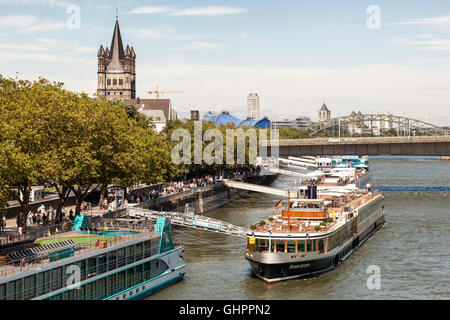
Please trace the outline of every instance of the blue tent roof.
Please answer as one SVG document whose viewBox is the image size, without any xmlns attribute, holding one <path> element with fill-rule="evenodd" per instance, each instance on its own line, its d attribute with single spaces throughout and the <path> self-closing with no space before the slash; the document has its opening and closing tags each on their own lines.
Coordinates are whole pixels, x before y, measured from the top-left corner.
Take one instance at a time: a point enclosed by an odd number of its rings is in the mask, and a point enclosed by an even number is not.
<svg viewBox="0 0 450 320">
<path fill-rule="evenodd" d="M 271 121 L 267 118 L 263 118 L 255 123 L 254 126 L 261 129 L 266 129 L 271 128 Z"/>
<path fill-rule="evenodd" d="M 241 121 L 238 126 L 239 128 L 243 126 L 252 127 L 256 122 L 256 120 L 251 119 L 247 119 L 242 121 Z"/>
<path fill-rule="evenodd" d="M 217 117 L 217 115 L 215 113 L 209 112 L 205 114 L 204 115 L 202 119 L 204 121 L 210 121 L 215 122 Z"/>
<path fill-rule="evenodd" d="M 228 123 L 232 123 L 237 126 L 239 125 L 240 121 L 240 120 L 234 117 L 227 112 L 222 112 L 216 119 L 216 126 L 222 125 L 222 124 L 224 125 Z"/>
</svg>

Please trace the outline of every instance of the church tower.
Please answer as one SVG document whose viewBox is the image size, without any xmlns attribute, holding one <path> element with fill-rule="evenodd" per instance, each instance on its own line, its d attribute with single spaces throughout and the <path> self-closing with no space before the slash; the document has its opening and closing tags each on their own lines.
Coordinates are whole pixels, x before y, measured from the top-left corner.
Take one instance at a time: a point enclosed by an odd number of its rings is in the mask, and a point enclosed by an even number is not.
<svg viewBox="0 0 450 320">
<path fill-rule="evenodd" d="M 110 48 L 106 47 L 105 50 L 102 44 L 98 51 L 98 88 L 97 93 L 99 97 L 103 96 L 109 99 L 135 99 L 136 95 L 136 86 L 135 88 L 136 74 L 135 65 L 136 55 L 134 49 L 128 45 L 124 51 L 118 20 L 116 17 L 115 27 Z"/>
</svg>

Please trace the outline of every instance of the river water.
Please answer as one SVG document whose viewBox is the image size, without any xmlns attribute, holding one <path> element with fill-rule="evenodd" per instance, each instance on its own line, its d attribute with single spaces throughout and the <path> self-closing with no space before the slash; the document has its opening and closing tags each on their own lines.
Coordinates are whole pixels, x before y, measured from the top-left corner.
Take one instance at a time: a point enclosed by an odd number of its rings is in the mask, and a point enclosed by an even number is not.
<svg viewBox="0 0 450 320">
<path fill-rule="evenodd" d="M 450 161 L 441 161 L 437 159 L 400 159 L 370 158 L 370 168 L 373 174 L 371 184 L 375 187 L 397 187 L 394 191 L 384 191 L 385 197 L 384 203 L 387 223 L 371 238 L 345 261 L 333 270 L 314 277 L 286 281 L 269 285 L 252 275 L 248 262 L 243 258 L 245 243 L 244 239 L 203 231 L 182 229 L 173 231 L 175 236 L 185 243 L 186 272 L 185 279 L 147 298 L 148 299 L 183 299 L 194 300 L 211 299 L 215 300 L 230 299 L 271 299 L 275 300 L 296 299 L 450 299 L 450 190 Z M 210 212 L 206 215 L 238 225 L 248 226 L 267 217 L 272 211 L 278 198 L 254 192 L 223 207 Z M 368 267 L 374 265 L 380 267 L 380 289 L 368 289 L 367 280 L 372 273 L 368 273 Z M 295 178 L 280 177 L 271 185 L 275 187 L 296 186 Z M 398 187 L 419 187 L 415 189 L 426 191 L 397 191 L 403 189 Z M 428 191 L 424 187 L 445 187 L 436 189 L 442 191 Z"/>
</svg>

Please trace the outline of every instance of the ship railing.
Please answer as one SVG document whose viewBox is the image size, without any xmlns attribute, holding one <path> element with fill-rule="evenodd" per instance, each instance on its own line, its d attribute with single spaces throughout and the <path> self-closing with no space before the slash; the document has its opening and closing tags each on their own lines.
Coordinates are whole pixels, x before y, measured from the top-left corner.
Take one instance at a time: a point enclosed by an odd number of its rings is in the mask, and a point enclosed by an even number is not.
<svg viewBox="0 0 450 320">
<path fill-rule="evenodd" d="M 19 261 L 12 261 L 0 264 L 0 279 L 18 274 L 38 268 L 41 268 L 50 264 L 50 253 L 40 256 L 26 258 Z M 150 239 L 157 237 L 157 234 L 150 229 L 146 230 L 142 230 L 141 233 L 115 237 L 113 239 L 105 240 L 98 240 L 104 243 L 104 248 L 112 247 L 118 245 L 136 240 L 145 238 Z M 69 258 L 84 256 L 84 255 L 101 250 L 98 245 L 86 244 L 74 246 L 74 255 Z M 56 238 L 54 235 L 49 237 L 44 237 L 37 240 L 47 240 Z M 53 262 L 63 261 L 61 260 L 57 260 Z"/>
</svg>

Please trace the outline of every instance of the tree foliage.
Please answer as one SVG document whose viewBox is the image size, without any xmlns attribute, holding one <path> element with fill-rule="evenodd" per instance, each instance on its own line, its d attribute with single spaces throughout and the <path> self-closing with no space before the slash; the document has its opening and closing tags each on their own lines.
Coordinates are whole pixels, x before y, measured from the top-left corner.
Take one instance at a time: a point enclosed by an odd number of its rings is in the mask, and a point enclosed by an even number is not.
<svg viewBox="0 0 450 320">
<path fill-rule="evenodd" d="M 31 186 L 50 180 L 58 192 L 60 200 L 56 217 L 60 218 L 60 210 L 72 190 L 76 198 L 76 212 L 79 212 L 81 203 L 94 188 L 111 184 L 126 186 L 144 182 L 148 183 L 165 181 L 177 173 L 177 169 L 170 161 L 170 150 L 163 137 L 155 132 L 151 122 L 144 116 L 139 115 L 133 107 L 120 102 L 112 102 L 101 99 L 94 99 L 83 93 L 79 94 L 65 90 L 62 83 L 52 83 L 44 79 L 33 81 L 6 79 L 0 78 L 0 182 L 8 192 L 0 192 L 0 199 L 9 194 L 20 203 L 23 223 L 29 203 Z"/>
</svg>

